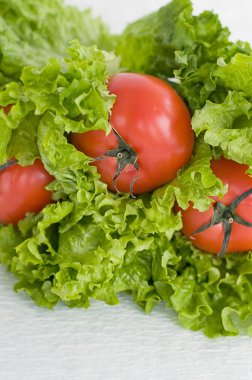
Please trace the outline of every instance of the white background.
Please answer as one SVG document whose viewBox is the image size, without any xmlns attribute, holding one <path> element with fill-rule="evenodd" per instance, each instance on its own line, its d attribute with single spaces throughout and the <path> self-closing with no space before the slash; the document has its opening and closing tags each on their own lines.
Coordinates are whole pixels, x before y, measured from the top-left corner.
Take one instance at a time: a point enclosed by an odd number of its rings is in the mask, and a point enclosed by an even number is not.
<svg viewBox="0 0 252 380">
<path fill-rule="evenodd" d="M 15 294 L 12 289 L 15 279 L 0 266 L 0 379 L 7 380 L 122 380 L 198 380 L 235 380 L 239 379 L 248 380 L 252 378 L 252 339 L 245 336 L 212 340 L 205 337 L 199 332 L 188 331 L 178 326 L 175 314 L 159 306 L 148 316 L 132 302 L 130 296 L 121 296 L 121 304 L 112 307 L 94 301 L 89 310 L 69 309 L 60 304 L 54 311 L 39 308 L 24 294 Z M 76 4 L 83 8 L 92 6 L 95 15 L 101 15 L 109 24 L 113 32 L 120 32 L 127 23 L 165 4 L 166 0 L 68 0 L 68 3 Z M 230 27 L 233 39 L 240 39 L 252 41 L 252 28 L 251 24 L 252 4 L 249 0 L 193 0 L 196 13 L 205 9 L 215 10 L 220 16 L 222 22 Z"/>
</svg>

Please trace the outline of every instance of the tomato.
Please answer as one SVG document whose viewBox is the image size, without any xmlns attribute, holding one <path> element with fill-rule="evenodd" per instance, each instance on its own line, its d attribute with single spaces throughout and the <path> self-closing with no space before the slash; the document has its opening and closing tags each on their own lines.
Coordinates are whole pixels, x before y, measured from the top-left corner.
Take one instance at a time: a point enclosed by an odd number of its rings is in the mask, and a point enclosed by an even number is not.
<svg viewBox="0 0 252 380">
<path fill-rule="evenodd" d="M 73 133 L 71 137 L 71 141 L 77 149 L 83 152 L 88 156 L 96 159 L 92 164 L 96 166 L 101 176 L 101 180 L 105 182 L 111 191 L 132 192 L 138 194 L 150 191 L 168 182 L 174 178 L 179 168 L 183 167 L 191 157 L 194 141 L 194 136 L 191 126 L 191 120 L 189 112 L 186 106 L 175 90 L 166 83 L 158 78 L 147 75 L 132 73 L 119 73 L 110 78 L 108 82 L 108 88 L 111 93 L 116 95 L 116 100 L 113 106 L 110 119 L 112 130 L 107 136 L 104 131 L 99 130 L 86 132 L 81 134 Z"/>
<path fill-rule="evenodd" d="M 231 160 L 222 159 L 212 161 L 211 166 L 213 171 L 217 177 L 221 179 L 224 184 L 228 186 L 228 191 L 221 199 L 217 197 L 213 197 L 214 201 L 208 210 L 203 213 L 195 209 L 191 204 L 187 210 L 181 210 L 183 223 L 183 232 L 193 243 L 197 247 L 205 251 L 222 255 L 226 252 L 242 252 L 252 250 L 252 178 L 246 174 L 248 167 L 245 165 L 239 164 Z M 213 223 L 214 216 L 216 224 Z M 211 220 L 213 225 L 209 226 Z M 202 230 L 197 232 L 200 228 Z"/>
<path fill-rule="evenodd" d="M 9 106 L 3 107 L 0 106 L 0 108 L 2 108 L 7 115 L 10 111 L 12 107 L 12 105 L 7 105 Z"/>
<path fill-rule="evenodd" d="M 0 176 L 0 223 L 6 224 L 11 223 L 15 224 L 24 217 L 27 212 L 38 212 L 42 210 L 44 206 L 51 202 L 52 202 L 51 196 L 51 192 L 45 189 L 45 186 L 51 182 L 53 178 L 45 169 L 41 161 L 37 159 L 33 165 L 23 167 L 14 161 L 11 161 L 4 166 L 1 167 Z"/>
</svg>

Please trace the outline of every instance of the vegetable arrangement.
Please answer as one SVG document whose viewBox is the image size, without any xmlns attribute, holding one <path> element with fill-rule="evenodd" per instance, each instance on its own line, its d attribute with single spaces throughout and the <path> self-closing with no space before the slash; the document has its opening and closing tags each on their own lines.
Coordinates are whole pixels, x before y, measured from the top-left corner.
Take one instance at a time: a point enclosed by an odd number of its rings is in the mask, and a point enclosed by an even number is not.
<svg viewBox="0 0 252 380">
<path fill-rule="evenodd" d="M 66 6 L 60 1 L 41 0 L 35 8 L 31 0 L 0 0 L 0 212 L 0 261 L 19 278 L 14 290 L 27 292 L 39 306 L 53 308 L 60 300 L 70 307 L 88 307 L 92 298 L 111 304 L 119 303 L 118 294 L 128 290 L 135 301 L 149 313 L 159 301 L 175 310 L 182 325 L 193 330 L 202 330 L 207 336 L 236 335 L 244 331 L 252 335 L 252 227 L 252 132 L 251 49 L 248 43 L 229 41 L 229 30 L 221 25 L 216 15 L 207 11 L 195 17 L 190 0 L 174 0 L 159 10 L 129 25 L 120 36 L 113 36 L 100 19 L 93 19 L 91 13 Z"/>
</svg>

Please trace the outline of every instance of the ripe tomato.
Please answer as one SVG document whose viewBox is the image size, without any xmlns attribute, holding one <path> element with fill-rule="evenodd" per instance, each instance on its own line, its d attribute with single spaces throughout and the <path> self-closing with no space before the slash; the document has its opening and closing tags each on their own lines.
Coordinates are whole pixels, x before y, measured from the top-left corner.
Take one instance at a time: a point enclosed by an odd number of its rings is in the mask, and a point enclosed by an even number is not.
<svg viewBox="0 0 252 380">
<path fill-rule="evenodd" d="M 222 180 L 225 185 L 228 185 L 228 192 L 220 199 L 213 196 L 214 202 L 207 211 L 203 212 L 194 209 L 192 205 L 186 210 L 181 210 L 183 223 L 183 232 L 188 238 L 192 240 L 193 244 L 202 250 L 213 253 L 220 253 L 221 256 L 226 252 L 242 252 L 252 250 L 252 178 L 246 174 L 247 166 L 239 164 L 231 160 L 222 158 L 218 160 L 213 160 L 211 164 L 212 169 L 216 176 Z M 225 231 L 230 234 L 230 239 L 224 251 L 223 246 L 225 239 Z M 211 219 L 213 223 L 214 210 L 216 225 L 208 226 Z M 208 228 L 197 232 L 196 231 L 204 226 Z M 222 213 L 223 220 L 218 223 L 218 218 L 220 219 Z M 229 206 L 226 209 L 224 205 Z"/>
<path fill-rule="evenodd" d="M 51 196 L 51 192 L 43 188 L 51 182 L 53 178 L 45 169 L 41 161 L 40 160 L 36 160 L 33 165 L 23 167 L 16 163 L 14 163 L 7 167 L 0 171 L 0 223 L 6 224 L 11 223 L 15 224 L 24 217 L 27 212 L 40 212 L 44 206 L 52 201 Z"/>
<path fill-rule="evenodd" d="M 194 142 L 194 136 L 191 126 L 191 120 L 189 112 L 179 95 L 166 83 L 158 78 L 147 75 L 132 73 L 119 73 L 109 79 L 108 88 L 111 93 L 116 95 L 116 100 L 113 107 L 110 119 L 112 129 L 108 136 L 101 130 L 87 132 L 82 134 L 72 133 L 71 140 L 75 147 L 90 157 L 99 159 L 93 162 L 101 176 L 101 180 L 106 183 L 111 191 L 132 192 L 136 194 L 150 191 L 168 182 L 176 176 L 177 171 L 187 163 L 191 156 Z"/>
</svg>

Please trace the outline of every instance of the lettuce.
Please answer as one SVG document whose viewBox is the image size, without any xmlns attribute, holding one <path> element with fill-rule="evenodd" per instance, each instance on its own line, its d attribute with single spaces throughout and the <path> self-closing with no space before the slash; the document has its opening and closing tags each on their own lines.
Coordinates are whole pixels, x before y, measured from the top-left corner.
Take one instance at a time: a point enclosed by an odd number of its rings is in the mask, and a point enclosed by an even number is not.
<svg viewBox="0 0 252 380">
<path fill-rule="evenodd" d="M 251 287 L 252 253 L 227 255 L 221 259 L 196 249 L 181 233 L 182 223 L 180 213 L 174 212 L 176 203 L 185 210 L 190 202 L 202 212 L 210 206 L 212 196 L 221 196 L 227 190 L 212 171 L 210 163 L 213 157 L 226 156 L 251 167 L 251 58 L 249 44 L 230 42 L 228 29 L 223 27 L 213 12 L 205 12 L 198 16 L 193 15 L 191 2 L 187 0 L 175 0 L 159 10 L 129 25 L 120 36 L 111 36 L 100 19 L 93 19 L 89 11 L 80 12 L 74 8 L 64 6 L 60 1 L 42 0 L 35 9 L 31 1 L 0 1 L 0 105 L 14 104 L 8 115 L 0 109 L 0 164 L 15 156 L 21 165 L 31 164 L 38 156 L 54 179 L 48 188 L 53 191 L 54 203 L 48 205 L 38 214 L 29 214 L 15 226 L 0 224 L 0 262 L 17 276 L 16 291 L 25 291 L 40 306 L 52 308 L 61 301 L 69 307 L 89 307 L 93 298 L 111 305 L 117 304 L 119 292 L 130 292 L 135 302 L 149 313 L 160 301 L 175 311 L 182 326 L 195 330 L 200 330 L 210 337 L 243 333 L 252 334 L 251 314 L 252 310 Z M 107 80 L 110 75 L 121 70 L 129 70 L 152 74 L 169 81 L 185 99 L 192 112 L 192 125 L 195 132 L 195 147 L 190 162 L 180 170 L 174 180 L 151 193 L 143 194 L 134 199 L 128 194 L 117 194 L 109 192 L 87 156 L 75 149 L 69 139 L 70 133 L 101 129 L 108 133 L 110 129 L 109 118 L 115 99 L 108 91 Z M 54 6 L 60 16 L 54 18 Z"/>
<path fill-rule="evenodd" d="M 197 135 L 203 134 L 205 142 L 214 147 L 216 156 L 221 155 L 241 163 L 247 164 L 249 167 L 249 171 L 251 174 L 252 164 L 252 158 L 251 154 L 252 148 L 252 122 L 251 118 L 252 114 L 252 103 L 247 99 L 245 94 L 241 92 L 230 91 L 223 103 L 214 103 L 208 100 L 201 110 L 196 111 L 193 117 L 192 124 L 196 134 Z"/>
<path fill-rule="evenodd" d="M 72 39 L 77 39 L 83 44 L 89 46 L 95 45 L 103 49 L 111 51 L 115 48 L 116 36 L 111 36 L 107 27 L 100 18 L 94 19 L 90 10 L 80 11 L 73 7 L 64 5 L 62 0 L 43 0 L 35 2 L 32 0 L 0 0 L 0 86 L 10 80 L 14 79 L 18 80 L 20 76 L 22 67 L 26 65 L 42 66 L 52 57 L 64 56 L 66 46 Z"/>
<path fill-rule="evenodd" d="M 210 202 L 206 195 L 220 194 L 223 186 L 212 173 L 210 168 L 211 152 L 207 144 L 199 140 L 190 166 L 184 169 L 172 183 L 159 189 L 154 194 L 146 194 L 133 200 L 129 195 L 119 195 L 108 192 L 106 186 L 101 182 L 95 169 L 89 165 L 89 158 L 75 149 L 68 141 L 68 133 L 97 129 L 110 130 L 108 119 L 115 97 L 108 93 L 106 82 L 112 68 L 115 69 L 117 59 L 113 54 L 109 54 L 95 48 L 82 46 L 74 40 L 68 48 L 68 56 L 64 59 L 51 58 L 43 68 L 28 66 L 23 68 L 19 83 L 9 82 L 0 94 L 0 98 L 7 104 L 15 103 L 8 116 L 1 112 L 1 121 L 10 141 L 5 143 L 5 151 L 1 157 L 1 162 L 11 155 L 15 156 L 23 166 L 32 163 L 37 157 L 41 158 L 46 168 L 55 178 L 50 187 L 57 202 L 47 206 L 37 216 L 29 215 L 20 222 L 17 228 L 12 227 L 10 237 L 10 249 L 3 246 L 0 252 L 1 262 L 5 263 L 16 275 L 19 279 L 16 290 L 25 290 L 39 305 L 53 307 L 60 299 L 70 306 L 87 307 L 92 297 L 113 304 L 118 302 L 117 293 L 123 291 L 130 290 L 139 304 L 144 305 L 150 310 L 160 298 L 151 282 L 153 261 L 162 235 L 163 245 L 169 245 L 174 232 L 181 228 L 180 215 L 173 214 L 173 206 L 176 201 L 185 208 L 190 200 L 201 208 L 207 208 Z M 159 248 L 160 257 L 163 251 Z"/>
<path fill-rule="evenodd" d="M 217 84 L 213 74 L 217 67 L 217 61 L 220 57 L 229 61 L 235 53 L 242 53 L 249 54 L 251 49 L 248 43 L 234 43 L 229 40 L 229 30 L 221 25 L 217 15 L 210 11 L 206 11 L 199 15 L 194 15 L 191 0 L 173 0 L 159 10 L 128 25 L 120 37 L 116 51 L 121 58 L 122 67 L 132 71 L 148 73 L 162 78 L 175 87 L 185 99 L 192 112 L 202 107 L 207 99 L 211 99 L 215 101 L 223 100 L 227 93 L 226 87 Z"/>
<path fill-rule="evenodd" d="M 220 260 L 213 255 L 205 252 L 201 252 L 190 244 L 184 237 L 177 233 L 172 242 L 173 251 L 180 260 L 178 264 L 171 266 L 177 275 L 174 279 L 162 279 L 161 294 L 165 301 L 168 307 L 172 307 L 178 314 L 179 321 L 185 327 L 194 330 L 202 330 L 208 337 L 233 336 L 243 332 L 251 336 L 251 317 L 252 311 L 251 288 L 251 261 L 252 253 L 248 252 L 246 255 L 236 254 L 230 254 Z M 164 288 L 171 297 L 163 296 Z M 160 287 L 160 279 L 157 286 Z"/>
<path fill-rule="evenodd" d="M 147 16 L 128 25 L 119 39 L 116 51 L 121 58 L 121 65 L 130 71 L 137 72 L 147 73 L 155 75 L 173 76 L 173 71 L 176 66 L 175 57 L 176 44 L 174 42 L 174 36 L 177 25 L 177 18 L 184 10 L 188 8 L 192 10 L 190 0 L 174 0 L 157 11 Z M 180 40 L 183 41 L 184 34 Z"/>
<path fill-rule="evenodd" d="M 232 58 L 227 64 L 223 59 L 219 59 L 218 66 L 213 74 L 217 83 L 227 89 L 227 95 L 223 102 L 218 102 L 207 101 L 202 109 L 196 111 L 193 117 L 192 124 L 194 130 L 197 136 L 203 135 L 205 142 L 213 147 L 215 156 L 222 155 L 229 159 L 232 159 L 238 162 L 249 166 L 248 173 L 252 174 L 252 160 L 251 156 L 252 146 L 252 95 L 250 83 L 251 83 L 251 73 L 252 56 L 248 55 L 237 53 Z"/>
</svg>

